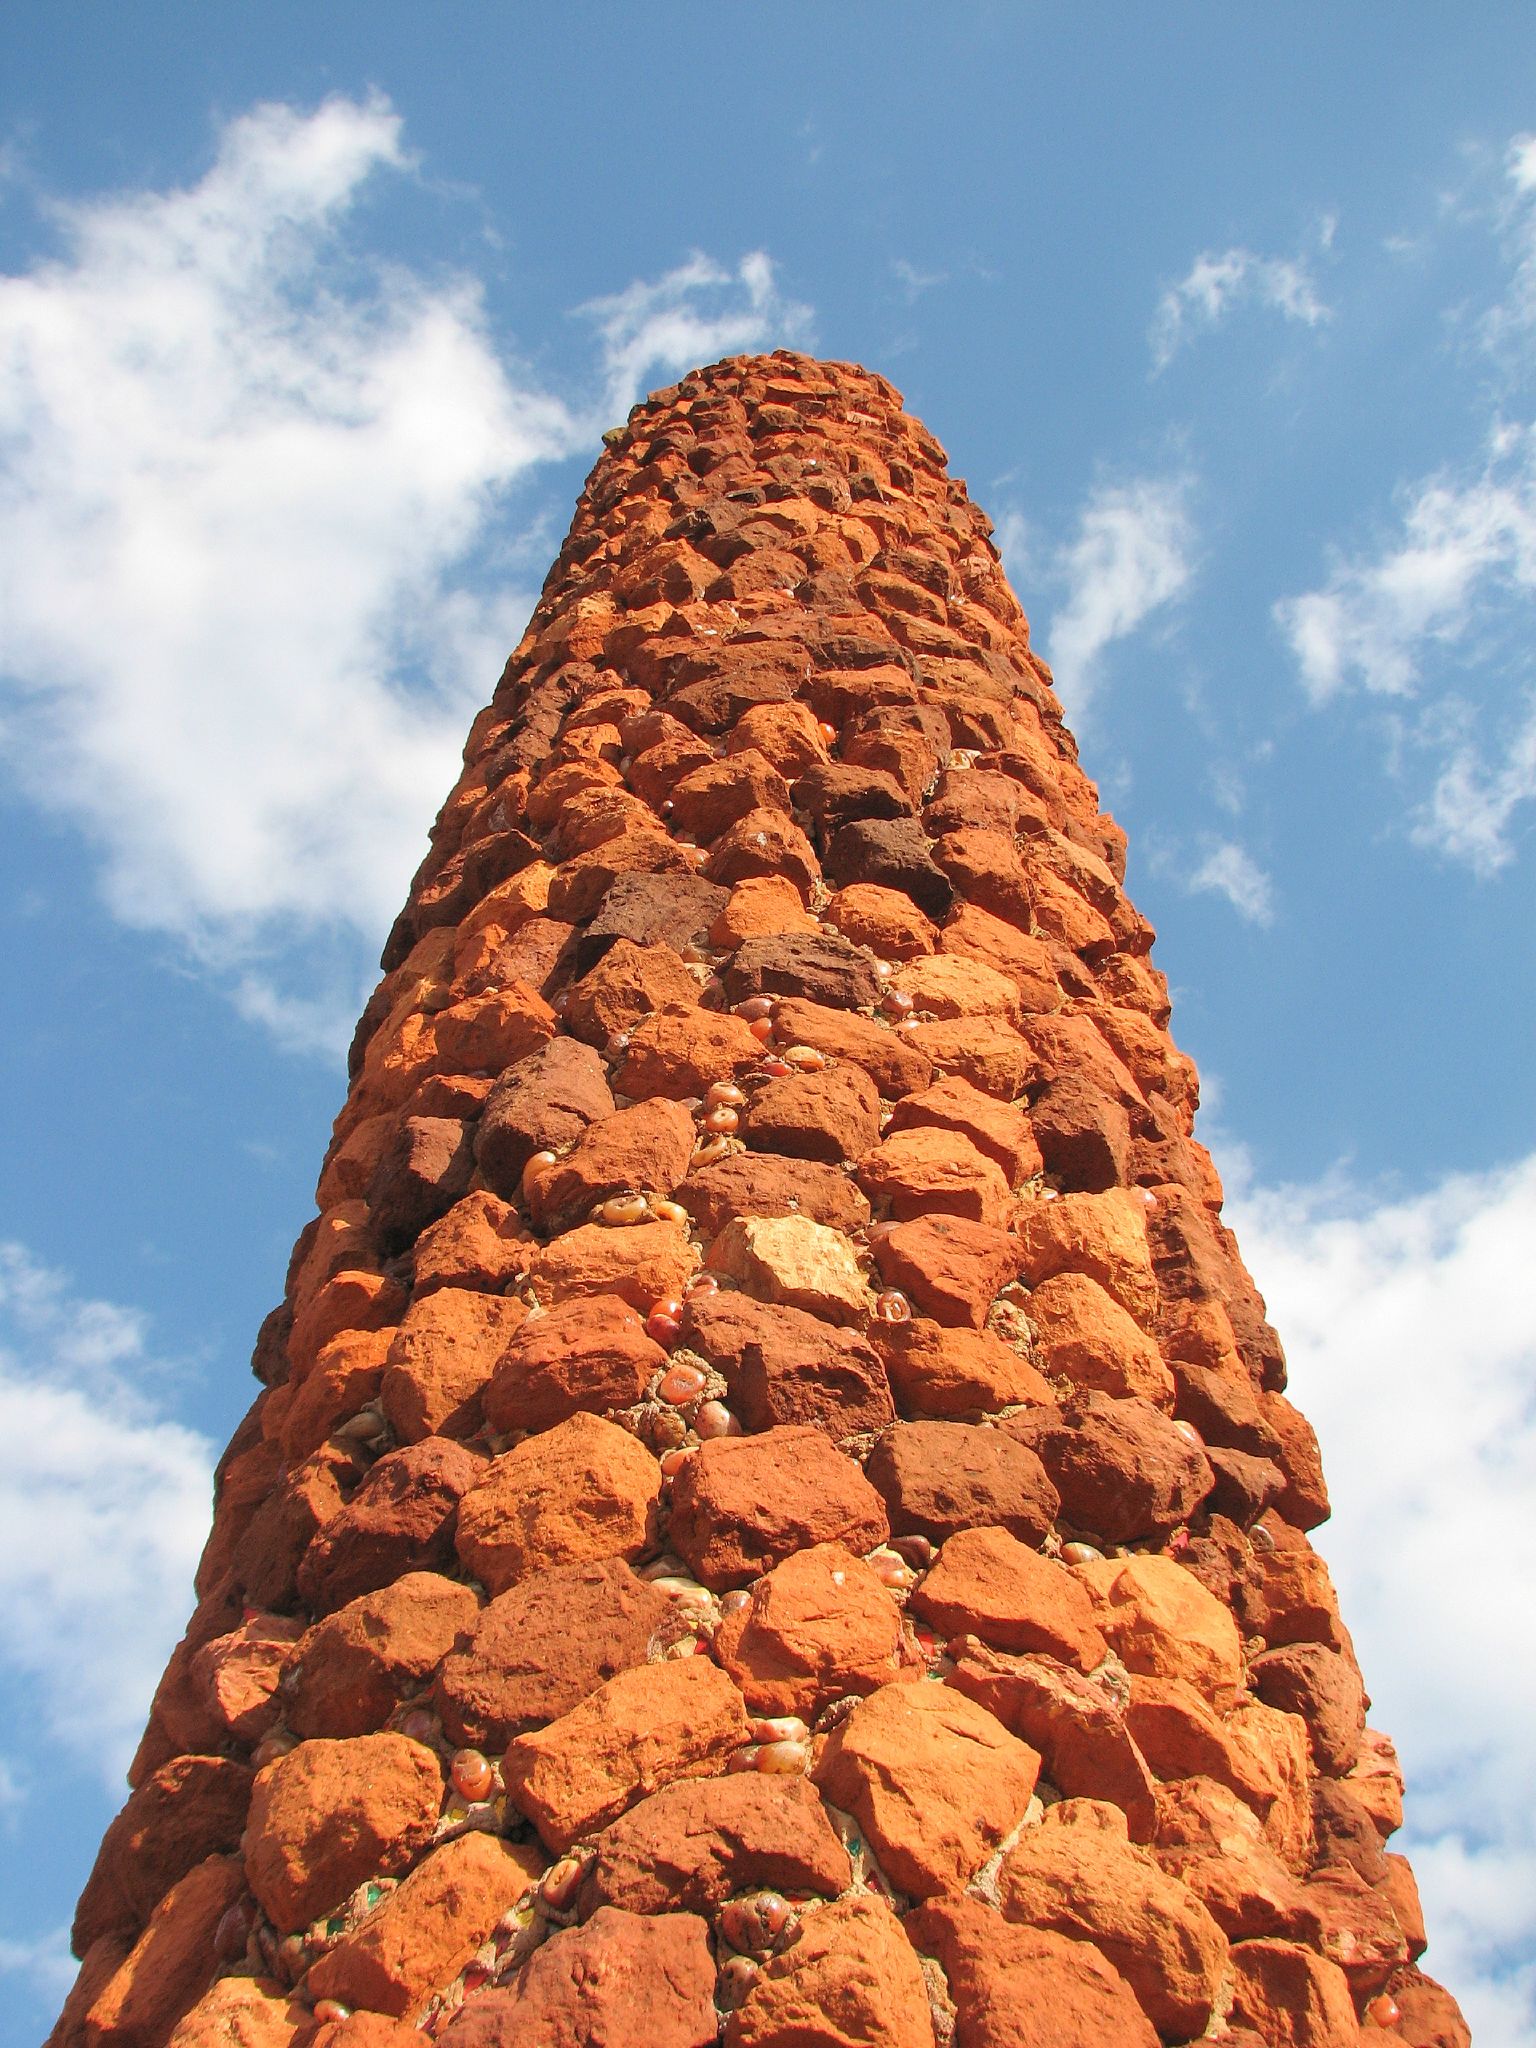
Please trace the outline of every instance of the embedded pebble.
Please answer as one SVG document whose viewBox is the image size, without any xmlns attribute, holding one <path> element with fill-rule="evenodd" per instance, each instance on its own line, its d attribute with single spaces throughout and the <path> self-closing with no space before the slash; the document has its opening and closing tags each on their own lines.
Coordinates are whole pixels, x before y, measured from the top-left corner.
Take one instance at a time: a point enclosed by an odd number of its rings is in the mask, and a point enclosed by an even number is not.
<svg viewBox="0 0 1536 2048">
<path fill-rule="evenodd" d="M 721 1908 L 718 1920 L 720 1932 L 732 1948 L 745 1955 L 765 1955 L 772 1952 L 792 1920 L 792 1910 L 788 1901 L 776 1892 L 761 1892 L 744 1898 L 730 1900 Z"/>
</svg>

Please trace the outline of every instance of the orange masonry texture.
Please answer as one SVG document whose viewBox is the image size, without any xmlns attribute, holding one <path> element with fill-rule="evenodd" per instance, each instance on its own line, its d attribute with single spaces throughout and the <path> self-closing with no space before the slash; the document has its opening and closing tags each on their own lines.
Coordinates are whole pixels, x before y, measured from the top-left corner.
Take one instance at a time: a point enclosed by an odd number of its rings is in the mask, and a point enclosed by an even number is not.
<svg viewBox="0 0 1536 2048">
<path fill-rule="evenodd" d="M 1425 1942 L 1411 1870 L 1384 1846 L 1402 1816 L 1393 1746 L 1376 1731 L 1326 1569 L 1306 1536 L 1328 1512 L 1314 1435 L 1286 1398 L 1283 1353 L 1227 1230 L 1147 924 L 1123 894 L 1124 834 L 1099 807 L 981 515 L 888 383 L 857 368 L 785 354 L 728 361 L 657 394 L 610 435 L 531 623 L 470 741 L 353 1045 L 351 1089 L 254 1367 L 263 1389 L 224 1457 L 194 1616 L 172 1659 L 74 1924 L 82 1969 L 51 2048 L 399 2048 L 422 2035 L 472 2048 L 1139 2048 L 1203 2038 L 1254 2048 L 1467 2043 L 1455 2002 L 1415 1966 Z"/>
</svg>

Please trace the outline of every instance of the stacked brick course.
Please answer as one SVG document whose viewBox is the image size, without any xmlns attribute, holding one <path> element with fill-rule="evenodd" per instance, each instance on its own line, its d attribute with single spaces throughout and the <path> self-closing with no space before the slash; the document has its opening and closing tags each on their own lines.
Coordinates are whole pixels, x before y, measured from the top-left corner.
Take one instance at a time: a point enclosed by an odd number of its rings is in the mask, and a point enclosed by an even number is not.
<svg viewBox="0 0 1536 2048">
<path fill-rule="evenodd" d="M 1126 2048 L 1207 2037 L 1250 2048 L 1466 2043 L 1454 2002 L 1414 1966 L 1424 1941 L 1409 1867 L 1386 1849 L 1402 1795 L 1310 1531 L 1328 1512 L 1313 1434 L 1285 1397 L 1282 1352 L 1228 1232 L 1146 923 L 1123 894 L 1124 835 L 1100 810 L 980 515 L 884 379 L 782 353 L 700 371 L 636 409 L 594 471 L 533 620 L 470 742 L 354 1042 L 351 1089 L 255 1368 L 264 1388 L 225 1456 L 193 1620 L 161 1683 L 131 1783 L 78 1908 L 79 1979 L 54 2048 L 387 2048 L 428 2034 L 462 2048 L 935 2048 Z"/>
</svg>

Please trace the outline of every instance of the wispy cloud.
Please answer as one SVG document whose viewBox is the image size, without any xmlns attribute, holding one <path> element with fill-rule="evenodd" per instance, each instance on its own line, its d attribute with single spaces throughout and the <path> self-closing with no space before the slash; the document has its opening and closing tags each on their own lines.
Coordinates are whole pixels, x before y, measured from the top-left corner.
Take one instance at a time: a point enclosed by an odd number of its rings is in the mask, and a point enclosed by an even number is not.
<svg viewBox="0 0 1536 2048">
<path fill-rule="evenodd" d="M 1073 716 L 1080 720 L 1096 685 L 1099 659 L 1108 647 L 1136 631 L 1150 615 L 1170 604 L 1185 591 L 1193 574 L 1193 529 L 1187 506 L 1192 487 L 1187 477 L 1153 476 L 1095 488 L 1081 512 L 1076 536 L 1058 552 L 1052 568 L 1066 595 L 1049 622 L 1049 659 Z"/>
<path fill-rule="evenodd" d="M 1517 375 L 1529 375 L 1528 333 L 1536 322 L 1536 135 L 1522 134 L 1511 139 L 1503 158 L 1504 180 L 1494 214 L 1510 264 L 1509 284 L 1500 301 L 1486 310 L 1479 330 L 1482 341 L 1496 357 L 1505 357 L 1507 344 L 1518 350 L 1513 366 Z"/>
<path fill-rule="evenodd" d="M 25 1774 L 8 1758 L 0 1755 L 0 1827 L 8 1825 L 12 1816 L 25 1802 L 28 1795 L 25 1782 Z"/>
<path fill-rule="evenodd" d="M 1294 1397 L 1319 1430 L 1335 1511 L 1316 1539 L 1329 1558 L 1375 1703 L 1373 1720 L 1397 1738 L 1411 1780 L 1408 1847 L 1422 1888 L 1431 1939 L 1428 1967 L 1456 1991 L 1484 2048 L 1518 2048 L 1536 2035 L 1536 1750 L 1536 1618 L 1524 1572 L 1536 1538 L 1536 1275 L 1528 1251 L 1536 1231 L 1536 1155 L 1502 1171 L 1449 1178 L 1414 1198 L 1382 1200 L 1337 1173 L 1318 1185 L 1238 1192 L 1226 1210 L 1288 1347 Z"/>
<path fill-rule="evenodd" d="M 66 1276 L 41 1264 L 19 1243 L 0 1243 L 0 1439 L 11 1451 L 0 1463 L 0 1678 L 27 1706 L 12 1724 L 28 1729 L 29 1761 L 42 1776 L 50 1744 L 89 1756 L 106 1786 L 115 1792 L 141 1730 L 153 1689 L 190 1604 L 191 1578 L 209 1519 L 212 1447 L 194 1431 L 166 1419 L 145 1386 L 154 1377 L 143 1318 L 137 1312 L 75 1295 Z"/>
<path fill-rule="evenodd" d="M 1185 886 L 1192 892 L 1217 894 L 1225 898 L 1244 920 L 1266 928 L 1274 920 L 1274 893 L 1271 879 L 1244 848 L 1234 841 L 1210 842 L 1199 862 L 1187 876 Z"/>
<path fill-rule="evenodd" d="M 906 302 L 911 305 L 926 292 L 946 282 L 949 274 L 944 271 L 924 271 L 904 257 L 892 260 L 891 268 L 901 286 Z"/>
<path fill-rule="evenodd" d="M 1375 696 L 1407 700 L 1428 695 L 1433 708 L 1407 729 L 1407 739 L 1440 761 L 1432 791 L 1415 816 L 1414 838 L 1488 875 L 1512 859 L 1511 827 L 1517 807 L 1536 796 L 1536 714 L 1526 690 L 1510 680 L 1529 674 L 1528 643 L 1536 617 L 1536 429 L 1499 426 L 1482 465 L 1471 474 L 1441 473 L 1408 491 L 1397 529 L 1375 552 L 1337 559 L 1325 584 L 1276 604 L 1274 615 L 1294 654 L 1304 691 L 1316 706 L 1357 688 Z"/>
<path fill-rule="evenodd" d="M 1478 342 L 1478 453 L 1403 486 L 1395 516 L 1372 545 L 1335 549 L 1325 580 L 1276 604 L 1273 614 L 1291 649 L 1303 689 L 1316 707 L 1355 693 L 1390 701 L 1390 736 L 1398 762 L 1428 767 L 1412 802 L 1411 838 L 1487 877 L 1513 860 L 1519 813 L 1536 798 L 1536 705 L 1530 647 L 1536 623 L 1536 424 L 1517 415 L 1531 379 L 1530 334 L 1536 323 L 1536 137 L 1518 135 L 1507 147 L 1498 199 L 1459 210 L 1458 219 L 1500 234 L 1508 263 L 1499 298 L 1465 329 Z M 1497 403 L 1488 398 L 1491 362 Z"/>
<path fill-rule="evenodd" d="M 1206 251 L 1197 256 L 1186 275 L 1163 293 L 1150 332 L 1155 374 L 1166 368 L 1178 351 L 1198 334 L 1215 328 L 1240 306 L 1255 305 L 1278 313 L 1287 320 L 1314 328 L 1331 317 L 1331 310 L 1322 300 L 1307 265 L 1301 259 L 1265 257 L 1239 245 L 1220 252 Z M 1323 224 L 1321 238 L 1325 249 L 1332 240 L 1336 225 L 1330 216 Z"/>
<path fill-rule="evenodd" d="M 60 1927 L 32 1941 L 0 1936 L 0 1976 L 18 1976 L 29 1981 L 40 2001 L 47 2000 L 55 2009 L 67 1993 L 77 1973 L 78 1965 L 69 1950 L 67 1929 Z"/>
<path fill-rule="evenodd" d="M 1466 862 L 1478 875 L 1489 876 L 1510 864 L 1516 852 L 1511 830 L 1518 808 L 1536 799 L 1536 700 L 1528 696 L 1506 739 L 1501 766 L 1489 766 L 1479 746 L 1471 739 L 1453 748 L 1413 826 L 1411 835 L 1416 842 Z"/>
<path fill-rule="evenodd" d="M 773 260 L 760 249 L 744 257 L 733 273 L 699 252 L 655 282 L 635 282 L 619 293 L 594 300 L 577 310 L 595 322 L 602 341 L 607 411 L 616 420 L 641 396 L 657 371 L 697 366 L 725 355 L 796 343 L 809 335 L 812 311 L 780 294 Z"/>
<path fill-rule="evenodd" d="M 355 222 L 355 204 L 371 181 L 412 176 L 398 117 L 384 100 L 333 99 L 309 113 L 269 104 L 228 123 L 206 176 L 183 190 L 124 192 L 52 209 L 60 253 L 0 283 L 0 614 L 0 760 L 33 800 L 72 819 L 94 844 L 108 906 L 129 925 L 174 935 L 250 1015 L 290 1042 L 328 1042 L 356 1010 L 356 978 L 402 897 L 475 709 L 484 702 L 533 600 L 505 534 L 508 493 L 542 464 L 587 447 L 648 379 L 724 351 L 789 339 L 807 316 L 778 293 L 770 259 L 759 251 L 728 272 L 704 256 L 598 304 L 586 399 L 553 396 L 497 351 L 476 281 L 376 258 Z"/>
<path fill-rule="evenodd" d="M 1375 554 L 1337 561 L 1325 586 L 1277 604 L 1276 617 L 1290 640 L 1308 696 L 1320 703 L 1355 682 L 1377 694 L 1408 695 L 1420 684 L 1425 655 L 1464 637 L 1487 599 L 1504 592 L 1526 597 L 1536 592 L 1536 439 L 1530 430 L 1499 428 L 1481 472 L 1458 480 L 1448 473 L 1423 480 L 1408 493 L 1398 533 Z"/>
<path fill-rule="evenodd" d="M 1023 592 L 1029 589 L 1035 566 L 1036 533 L 1026 515 L 1016 507 L 1003 510 L 995 524 L 993 539 L 1003 563 L 1005 572 L 1017 591 Z"/>
</svg>

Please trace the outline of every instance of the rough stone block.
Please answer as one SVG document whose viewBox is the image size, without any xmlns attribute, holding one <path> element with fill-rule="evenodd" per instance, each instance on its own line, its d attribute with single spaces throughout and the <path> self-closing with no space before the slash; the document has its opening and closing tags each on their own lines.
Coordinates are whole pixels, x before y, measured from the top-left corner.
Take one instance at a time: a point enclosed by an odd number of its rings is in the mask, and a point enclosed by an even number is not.
<svg viewBox="0 0 1536 2048">
<path fill-rule="evenodd" d="M 1031 1289 L 1026 1311 L 1035 1336 L 1035 1357 L 1044 1371 L 1079 1388 L 1092 1389 L 1115 1396 L 1137 1396 L 1164 1410 L 1173 1400 L 1174 1378 L 1153 1340 L 1111 1294 L 1085 1272 L 1061 1271 Z"/>
<path fill-rule="evenodd" d="M 840 1544 L 826 1542 L 796 1552 L 755 1582 L 748 1604 L 721 1618 L 713 1639 L 712 1653 L 741 1689 L 751 1710 L 759 1715 L 797 1715 L 810 1720 L 835 1698 L 872 1691 L 899 1675 L 902 1658 L 901 1611 L 871 1568 Z"/>
<path fill-rule="evenodd" d="M 1042 1161 L 1025 1112 L 976 1088 L 959 1076 L 952 1076 L 898 1102 L 888 1125 L 889 1133 L 923 1130 L 951 1133 L 964 1139 L 1001 1170 L 1009 1187 L 1016 1188 L 1041 1171 Z"/>
<path fill-rule="evenodd" d="M 298 1568 L 298 1590 L 314 1614 L 325 1614 L 412 1571 L 441 1569 L 451 1557 L 460 1496 L 481 1477 L 484 1461 L 456 1443 L 436 1436 L 381 1457 L 352 1497 L 311 1541 Z"/>
<path fill-rule="evenodd" d="M 879 1092 L 876 1084 L 859 1066 L 838 1065 L 824 1072 L 793 1075 L 767 1082 L 752 1095 L 743 1117 L 742 1134 L 752 1149 L 837 1164 L 862 1158 L 879 1136 Z"/>
<path fill-rule="evenodd" d="M 1219 1994 L 1230 1951 L 1226 1937 L 1194 1895 L 1160 1869 L 1150 1855 L 1096 1828 L 1047 1826 L 1027 1831 L 1004 1856 L 998 1879 L 998 1895 L 1006 1919 L 1092 1943 L 1130 1986 L 1152 2025 L 1167 2038 L 1184 2041 L 1204 2032 Z"/>
<path fill-rule="evenodd" d="M 1232 2013 L 1236 2021 L 1252 2026 L 1262 2039 L 1277 2048 L 1349 2048 L 1361 2038 L 1347 1980 L 1337 1965 L 1294 1943 L 1275 1941 L 1240 1941 L 1231 1951 L 1235 1985 Z"/>
<path fill-rule="evenodd" d="M 822 1163 L 765 1153 L 735 1155 L 694 1171 L 673 1192 L 690 1214 L 705 1241 L 716 1237 L 733 1218 L 798 1216 L 846 1233 L 865 1227 L 871 1218 L 868 1201 L 856 1184 L 843 1171 Z"/>
<path fill-rule="evenodd" d="M 1230 1610 L 1180 1565 L 1161 1555 L 1138 1553 L 1075 1567 L 1096 1604 L 1098 1624 L 1129 1670 L 1157 1677 L 1184 1678 L 1208 1697 L 1242 1686 L 1243 1668 L 1239 1631 Z"/>
<path fill-rule="evenodd" d="M 629 1227 L 610 1228 L 600 1224 L 581 1225 L 542 1248 L 530 1262 L 530 1284 L 541 1305 L 555 1305 L 583 1295 L 616 1295 L 646 1313 L 658 1299 L 680 1296 L 698 1263 L 698 1255 L 683 1225 L 667 1220 L 656 1220 Z"/>
<path fill-rule="evenodd" d="M 530 1179 L 527 1192 L 532 1222 L 541 1233 L 555 1233 L 586 1222 L 600 1203 L 613 1196 L 638 1189 L 667 1196 L 688 1171 L 696 1135 L 692 1115 L 682 1103 L 659 1098 L 634 1104 L 590 1125 L 572 1149 L 555 1164 Z"/>
<path fill-rule="evenodd" d="M 952 1214 L 1005 1230 L 1014 1205 L 1003 1171 L 959 1133 L 927 1129 L 912 1129 L 888 1135 L 882 1144 L 859 1163 L 858 1180 L 871 1201 L 902 1221 L 929 1214 Z"/>
<path fill-rule="evenodd" d="M 698 1002 L 699 984 L 669 945 L 642 946 L 620 938 L 573 988 L 564 1011 L 565 1027 L 577 1038 L 600 1050 L 615 1036 L 631 1030 L 649 1016 L 671 1007 L 686 1008 Z"/>
<path fill-rule="evenodd" d="M 1042 1653 L 1091 1671 L 1102 1661 L 1108 1647 L 1094 1622 L 1092 1601 L 1068 1569 L 1016 1540 L 1001 1528 L 983 1526 L 959 1530 L 943 1544 L 936 1563 L 913 1590 L 911 1607 L 946 1638 L 973 1633 L 1002 1651 Z"/>
<path fill-rule="evenodd" d="M 663 1096 L 679 1101 L 703 1096 L 714 1082 L 730 1082 L 760 1059 L 763 1048 L 744 1020 L 732 1014 L 675 1010 L 645 1019 L 631 1031 L 626 1054 L 615 1078 L 615 1086 L 633 1099 Z"/>
<path fill-rule="evenodd" d="M 1123 1978 L 1092 1945 L 1041 1929 L 1013 1926 L 975 1898 L 934 1898 L 905 1917 L 903 1929 L 919 1954 L 932 1956 L 942 1967 L 956 2015 L 956 2039 L 979 2048 L 1094 2048 L 1113 2041 L 1117 2048 L 1157 2048 L 1158 2036 Z"/>
<path fill-rule="evenodd" d="M 1039 1456 L 1059 1495 L 1062 1523 L 1115 1546 L 1162 1537 L 1194 1514 L 1211 1490 L 1213 1475 L 1208 1459 L 1165 1416 L 1145 1401 L 1089 1391 L 1075 1394 L 1059 1408 L 1031 1410 L 1009 1419 L 1005 1429 Z"/>
<path fill-rule="evenodd" d="M 613 1677 L 566 1714 L 543 1728 L 515 1737 L 504 1756 L 503 1773 L 511 1800 L 536 1828 L 549 1849 L 557 1854 L 618 1818 L 634 1802 L 679 1779 L 718 1774 L 730 1753 L 746 1742 L 748 1725 L 740 1694 L 726 1675 L 706 1658 L 694 1657 L 635 1668 Z"/>
<path fill-rule="evenodd" d="M 661 1477 L 656 1460 L 631 1434 L 601 1418 L 578 1412 L 548 1431 L 529 1438 L 489 1464 L 459 1504 L 456 1543 L 461 1562 L 496 1595 L 532 1572 L 554 1565 L 642 1555 L 655 1541 Z"/>
<path fill-rule="evenodd" d="M 640 1314 L 619 1296 L 591 1295 L 571 1299 L 526 1322 L 503 1350 L 484 1396 L 485 1415 L 493 1428 L 506 1433 L 543 1431 L 583 1410 L 599 1413 L 628 1408 L 639 1400 L 648 1382 L 665 1367 L 667 1353 L 647 1335 Z"/>
<path fill-rule="evenodd" d="M 932 1061 L 910 1042 L 909 1035 L 863 1015 L 796 998 L 784 998 L 774 1010 L 775 1036 L 785 1045 L 805 1044 L 844 1064 L 858 1068 L 868 1075 L 883 1098 L 898 1098 L 925 1087 L 933 1075 Z"/>
<path fill-rule="evenodd" d="M 544 1861 L 532 1845 L 510 1843 L 477 1831 L 446 1842 L 417 1866 L 356 1932 L 346 1935 L 315 1962 L 305 1982 L 314 1999 L 335 1999 L 348 2006 L 405 2019 L 417 2012 L 433 1989 L 450 1982 L 539 1875 Z"/>
<path fill-rule="evenodd" d="M 1056 1492 L 1036 1455 L 999 1428 L 938 1421 L 897 1423 L 883 1434 L 866 1462 L 866 1475 L 885 1500 L 895 1532 L 919 1534 L 939 1544 L 962 1530 L 978 1526 L 997 1527 L 1026 1542 L 1039 1543 L 1053 1523 L 1059 1502 Z"/>
<path fill-rule="evenodd" d="M 1024 1816 L 1038 1776 L 1039 1756 L 973 1701 L 950 1689 L 919 1680 L 890 1683 L 866 1698 L 833 1730 L 813 1775 L 827 1797 L 859 1820 L 891 1882 L 916 1899 L 961 1889 Z"/>
<path fill-rule="evenodd" d="M 612 1559 L 539 1571 L 487 1604 L 464 1641 L 444 1658 L 434 1686 L 434 1702 L 453 1741 L 485 1749 L 499 1749 L 517 1734 L 567 1712 L 607 1679 L 646 1660 L 673 1610 L 667 1595 L 635 1577 L 622 1562 Z"/>
<path fill-rule="evenodd" d="M 579 1901 L 584 1919 L 600 1906 L 616 1906 L 635 1913 L 710 1912 L 733 1894 L 760 1888 L 835 1898 L 850 1882 L 850 1861 L 811 1785 L 802 1777 L 737 1774 L 732 1776 L 676 1781 L 643 1800 L 600 1833 Z"/>
<path fill-rule="evenodd" d="M 885 1371 L 874 1348 L 861 1337 L 788 1305 L 769 1306 L 739 1292 L 724 1291 L 687 1302 L 682 1321 L 684 1343 L 714 1364 L 727 1380 L 727 1403 L 749 1431 L 759 1431 L 783 1424 L 815 1424 L 835 1440 L 861 1432 L 881 1429 L 895 1417 Z"/>
<path fill-rule="evenodd" d="M 797 2048 L 816 2039 L 847 2048 L 934 2048 L 933 2024 L 922 1971 L 891 1910 L 873 1897 L 858 1896 L 833 1904 L 805 1920 L 792 1947 L 770 1961 L 744 2004 L 727 2022 L 724 2048 Z"/>
<path fill-rule="evenodd" d="M 1007 1656 L 968 1636 L 951 1645 L 956 1667 L 950 1682 L 1041 1753 L 1046 1777 L 1065 1795 L 1112 1803 L 1123 1813 L 1132 1840 L 1150 1841 L 1157 1824 L 1156 1789 L 1150 1769 L 1127 1729 L 1122 1700 L 1111 1686 L 1049 1656 Z"/>
<path fill-rule="evenodd" d="M 646 1917 L 603 1906 L 585 1925 L 556 1932 L 540 1947 L 509 1988 L 489 1991 L 472 2000 L 441 2037 L 455 2048 L 583 2048 L 601 2042 L 604 2048 L 710 2048 L 718 2031 L 713 1996 L 715 1973 L 705 1921 L 684 1912 Z"/>
<path fill-rule="evenodd" d="M 703 1583 L 718 1591 L 748 1582 L 794 1552 L 816 1543 L 839 1542 L 859 1555 L 885 1541 L 890 1529 L 882 1499 L 854 1461 L 835 1449 L 820 1429 L 786 1425 L 750 1437 L 712 1439 L 684 1463 L 674 1482 L 669 1540 Z"/>
<path fill-rule="evenodd" d="M 463 1288 L 443 1287 L 414 1301 L 402 1320 L 388 1352 L 380 1390 L 385 1415 L 399 1440 L 410 1445 L 431 1437 L 466 1438 L 476 1433 L 483 1423 L 483 1394 L 500 1357 L 528 1314 L 522 1301 Z"/>
<path fill-rule="evenodd" d="M 797 1215 L 779 1218 L 739 1218 L 728 1223 L 709 1249 L 708 1269 L 735 1280 L 749 1295 L 842 1325 L 862 1321 L 869 1313 L 873 1300 L 866 1277 L 845 1234 Z"/>
<path fill-rule="evenodd" d="M 1157 1288 L 1147 1241 L 1146 1206 L 1138 1195 L 1119 1188 L 1100 1193 L 1071 1193 L 1053 1201 L 1041 1199 L 1020 1204 L 1016 1227 L 1022 1248 L 1022 1269 L 1032 1288 L 1063 1272 L 1083 1273 L 1098 1283 L 1146 1329 L 1157 1307 Z"/>
<path fill-rule="evenodd" d="M 903 1323 L 875 1325 L 870 1338 L 884 1360 L 890 1384 L 905 1418 L 921 1420 L 969 1420 L 1015 1406 L 1048 1403 L 1055 1399 L 1053 1388 L 1026 1358 L 991 1331 L 948 1328 L 922 1317 Z"/>
<path fill-rule="evenodd" d="M 244 1889 L 244 1877 L 238 1857 L 212 1856 L 194 1866 L 160 1901 L 131 1951 L 97 1993 L 84 2017 L 85 2041 L 136 2048 L 163 2040 L 206 1990 L 214 1969 L 214 1936 L 220 1920 Z"/>
<path fill-rule="evenodd" d="M 854 945 L 866 947 L 872 955 L 894 962 L 910 959 L 933 951 L 938 943 L 938 929 L 906 893 L 873 883 L 854 883 L 835 891 L 827 906 L 824 918 Z"/>
<path fill-rule="evenodd" d="M 297 1650 L 283 1688 L 284 1714 L 289 1727 L 297 1736 L 341 1738 L 369 1733 L 383 1726 L 403 1699 L 429 1681 L 444 1658 L 475 1622 L 480 1606 L 471 1588 L 438 1573 L 410 1571 L 389 1585 L 347 1604 L 312 1627 Z"/>
<path fill-rule="evenodd" d="M 429 1749 L 396 1733 L 378 1733 L 347 1740 L 305 1741 L 257 1774 L 245 1840 L 246 1876 L 263 1910 L 281 1931 L 297 1930 L 347 1897 L 366 1878 L 400 1873 L 430 1838 L 441 1805 L 443 1782 L 438 1760 Z"/>
<path fill-rule="evenodd" d="M 981 1328 L 1000 1288 L 1018 1275 L 1020 1254 L 1017 1240 L 1008 1232 L 960 1217 L 926 1216 L 898 1224 L 880 1237 L 874 1246 L 876 1264 L 888 1285 L 906 1294 L 918 1310 L 941 1325 Z"/>
<path fill-rule="evenodd" d="M 573 1142 L 590 1123 L 613 1113 L 614 1104 L 603 1063 L 596 1049 L 577 1040 L 558 1037 L 510 1067 L 494 1085 L 476 1130 L 475 1162 L 492 1191 L 511 1202 L 518 1197 L 523 1170 L 533 1153 Z"/>
<path fill-rule="evenodd" d="M 106 1936 L 133 1942 L 163 1896 L 198 1864 L 238 1848 L 251 1795 L 252 1773 L 243 1764 L 216 1756 L 181 1756 L 161 1766 L 139 1784 L 107 1830 L 77 1907 L 71 1938 L 74 1951 L 81 1956 Z"/>
</svg>

